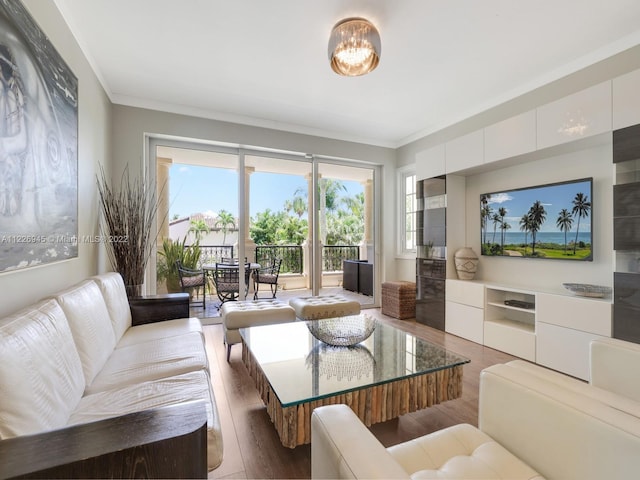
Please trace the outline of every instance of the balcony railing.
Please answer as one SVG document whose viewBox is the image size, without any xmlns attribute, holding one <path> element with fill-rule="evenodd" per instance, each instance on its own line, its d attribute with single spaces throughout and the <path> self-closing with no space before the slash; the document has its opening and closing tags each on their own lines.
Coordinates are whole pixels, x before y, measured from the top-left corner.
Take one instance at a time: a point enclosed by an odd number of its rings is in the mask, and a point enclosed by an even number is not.
<svg viewBox="0 0 640 480">
<path fill-rule="evenodd" d="M 255 254 L 256 262 L 263 266 L 269 265 L 275 258 L 281 258 L 282 262 L 280 270 L 280 273 L 286 273 L 303 274 L 303 247 L 298 245 L 260 245 L 256 247 Z"/>
<path fill-rule="evenodd" d="M 204 264 L 209 264 L 220 263 L 222 260 L 222 258 L 234 258 L 234 247 L 231 245 L 200 245 L 201 250 L 200 265 L 201 267 Z"/>
<path fill-rule="evenodd" d="M 342 263 L 343 260 L 355 260 L 359 259 L 359 246 L 339 245 L 332 245 L 330 246 L 324 246 L 322 254 L 323 271 L 327 272 L 330 271 L 342 271 L 343 268 Z"/>
<path fill-rule="evenodd" d="M 302 274 L 304 267 L 304 256 L 303 247 L 298 245 L 257 245 L 255 251 L 255 261 L 264 266 L 269 265 L 275 257 L 283 260 L 280 273 Z M 332 245 L 323 247 L 322 256 L 322 267 L 324 272 L 337 272 L 342 271 L 342 260 L 359 260 L 359 247 L 352 245 Z M 233 258 L 235 253 L 233 245 L 200 245 L 201 251 L 200 265 L 221 262 L 223 258 Z"/>
</svg>

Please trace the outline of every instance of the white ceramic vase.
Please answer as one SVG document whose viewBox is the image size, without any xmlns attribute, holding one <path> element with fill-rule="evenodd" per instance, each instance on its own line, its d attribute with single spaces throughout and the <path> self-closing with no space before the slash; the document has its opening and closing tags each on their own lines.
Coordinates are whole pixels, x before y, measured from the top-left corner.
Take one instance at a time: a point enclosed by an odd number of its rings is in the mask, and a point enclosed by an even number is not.
<svg viewBox="0 0 640 480">
<path fill-rule="evenodd" d="M 454 261 L 457 275 L 460 280 L 471 280 L 474 278 L 478 265 L 478 257 L 471 247 L 464 247 L 457 250 L 454 255 Z"/>
</svg>

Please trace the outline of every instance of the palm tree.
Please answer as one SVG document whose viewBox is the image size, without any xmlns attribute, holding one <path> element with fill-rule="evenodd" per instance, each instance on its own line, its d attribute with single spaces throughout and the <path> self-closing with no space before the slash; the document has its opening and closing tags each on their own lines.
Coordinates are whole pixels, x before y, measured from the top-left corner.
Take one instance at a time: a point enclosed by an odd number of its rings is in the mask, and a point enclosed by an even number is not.
<svg viewBox="0 0 640 480">
<path fill-rule="evenodd" d="M 492 209 L 489 203 L 491 198 L 491 194 L 483 194 L 481 197 L 481 230 L 483 233 L 483 243 L 487 245 L 487 238 L 488 222 L 492 215 Z"/>
<path fill-rule="evenodd" d="M 209 233 L 210 229 L 206 223 L 202 218 L 197 220 L 190 220 L 190 227 L 187 233 L 193 233 L 195 238 L 196 242 L 200 242 L 202 238 L 203 234 Z"/>
<path fill-rule="evenodd" d="M 326 178 L 322 178 L 318 180 L 319 194 L 319 221 L 320 239 L 323 245 L 327 245 L 327 212 L 333 212 L 337 210 L 340 205 L 341 201 L 340 193 L 348 191 L 346 187 L 340 180 Z M 298 188 L 293 194 L 304 198 L 308 196 L 307 191 Z"/>
<path fill-rule="evenodd" d="M 510 229 L 511 225 L 507 222 L 503 221 L 500 226 L 502 238 L 502 242 L 501 251 L 502 255 L 504 255 L 504 244 L 505 234 L 506 230 Z"/>
<path fill-rule="evenodd" d="M 495 243 L 495 235 L 497 230 L 497 226 L 501 223 L 501 219 L 499 214 L 498 213 L 494 213 L 492 217 L 493 227 L 493 232 L 492 243 Z"/>
<path fill-rule="evenodd" d="M 588 197 L 584 194 L 579 192 L 577 193 L 572 202 L 573 203 L 572 214 L 577 216 L 578 221 L 577 223 L 576 236 L 574 244 L 574 250 L 573 252 L 575 256 L 578 241 L 578 237 L 580 225 L 580 219 L 588 217 L 591 207 L 591 202 L 588 201 Z"/>
<path fill-rule="evenodd" d="M 505 234 L 504 236 L 505 231 L 504 224 L 505 224 L 504 219 L 506 215 L 507 211 L 504 207 L 500 207 L 498 211 L 498 214 L 500 218 L 501 240 L 501 254 L 504 254 L 504 246 Z"/>
<path fill-rule="evenodd" d="M 538 199 L 532 206 L 529 211 L 528 214 L 530 224 L 529 228 L 532 234 L 532 255 L 535 255 L 535 249 L 536 239 L 537 233 L 546 219 L 546 212 L 543 205 Z"/>
<path fill-rule="evenodd" d="M 297 194 L 292 199 L 285 201 L 284 209 L 288 212 L 293 211 L 297 216 L 299 220 L 307 210 L 307 206 L 305 198 Z"/>
<path fill-rule="evenodd" d="M 223 246 L 226 241 L 226 235 L 231 227 L 236 228 L 235 220 L 232 214 L 225 210 L 220 210 L 217 217 L 216 221 L 214 225 L 215 227 L 220 229 L 223 233 Z"/>
<path fill-rule="evenodd" d="M 521 218 L 519 222 L 521 232 L 522 231 L 524 231 L 525 235 L 524 248 L 524 253 L 526 257 L 527 251 L 528 241 L 528 234 L 530 231 L 530 220 L 527 214 L 524 214 Z"/>
<path fill-rule="evenodd" d="M 567 233 L 571 228 L 573 223 L 573 219 L 572 215 L 568 210 L 563 208 L 559 213 L 556 221 L 556 225 L 560 230 L 564 232 L 564 252 L 566 256 L 567 244 Z"/>
</svg>

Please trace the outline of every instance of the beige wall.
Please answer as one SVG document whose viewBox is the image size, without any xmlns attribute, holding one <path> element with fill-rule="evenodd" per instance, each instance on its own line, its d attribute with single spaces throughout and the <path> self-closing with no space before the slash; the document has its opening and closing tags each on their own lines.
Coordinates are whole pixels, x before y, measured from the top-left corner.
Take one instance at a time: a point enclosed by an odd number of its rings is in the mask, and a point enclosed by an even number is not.
<svg viewBox="0 0 640 480">
<path fill-rule="evenodd" d="M 79 79 L 79 109 L 78 200 L 79 204 L 78 219 L 79 235 L 97 234 L 97 216 L 95 176 L 99 164 L 103 164 L 110 169 L 110 103 L 95 75 L 52 1 L 24 0 L 25 5 L 55 47 Z M 0 274 L 0 315 L 5 315 L 96 273 L 105 268 L 105 262 L 100 259 L 99 249 L 96 245 L 80 244 L 78 258 L 53 264 Z"/>
</svg>

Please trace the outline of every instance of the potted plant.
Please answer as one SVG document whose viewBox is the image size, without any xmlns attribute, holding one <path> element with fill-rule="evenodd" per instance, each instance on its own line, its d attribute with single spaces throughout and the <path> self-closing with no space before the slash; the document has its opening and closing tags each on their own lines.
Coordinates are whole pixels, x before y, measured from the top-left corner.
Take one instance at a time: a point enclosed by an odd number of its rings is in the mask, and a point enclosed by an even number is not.
<svg viewBox="0 0 640 480">
<path fill-rule="evenodd" d="M 162 248 L 158 250 L 157 273 L 157 277 L 158 281 L 166 280 L 167 293 L 181 292 L 181 287 L 176 262 L 179 261 L 185 267 L 191 269 L 197 270 L 201 254 L 201 249 L 197 240 L 193 245 L 185 246 L 187 236 L 185 236 L 182 241 L 165 238 L 163 241 Z"/>
<path fill-rule="evenodd" d="M 156 189 L 145 184 L 142 174 L 135 179 L 130 178 L 128 165 L 122 175 L 119 186 L 111 187 L 102 166 L 97 180 L 101 217 L 100 225 L 101 237 L 104 242 L 109 260 L 113 269 L 122 275 L 129 296 L 141 296 L 145 275 L 145 270 L 157 237 L 157 231 L 152 231 L 158 208 Z"/>
</svg>

